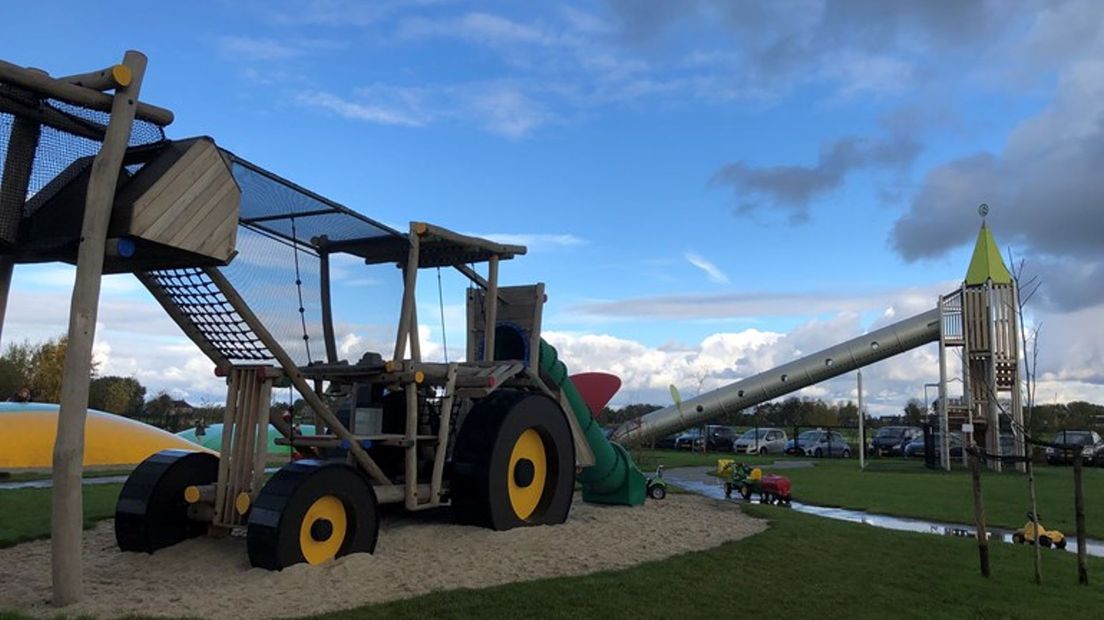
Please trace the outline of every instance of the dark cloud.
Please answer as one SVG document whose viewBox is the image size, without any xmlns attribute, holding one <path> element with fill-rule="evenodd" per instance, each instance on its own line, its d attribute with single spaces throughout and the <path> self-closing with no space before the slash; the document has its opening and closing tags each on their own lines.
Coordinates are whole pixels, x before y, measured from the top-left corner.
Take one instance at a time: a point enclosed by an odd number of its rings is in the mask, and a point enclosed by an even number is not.
<svg viewBox="0 0 1104 620">
<path fill-rule="evenodd" d="M 736 196 L 738 212 L 747 213 L 762 209 L 774 208 L 787 212 L 791 221 L 802 222 L 808 218 L 810 204 L 813 200 L 838 188 L 850 173 L 863 169 L 910 165 L 922 147 L 913 139 L 900 134 L 877 140 L 849 137 L 831 143 L 822 148 L 816 163 L 808 166 L 790 165 L 755 167 L 741 161 L 725 165 L 715 172 L 711 180 L 711 184 L 731 186 Z"/>
<path fill-rule="evenodd" d="M 1073 310 L 1104 301 L 1104 175 L 1099 171 L 1104 170 L 1104 77 L 1095 61 L 1075 65 L 1063 78 L 1054 102 L 1040 114 L 1021 123 L 1009 137 L 1001 154 L 979 153 L 948 162 L 929 171 L 908 211 L 895 223 L 890 242 L 904 259 L 912 261 L 941 255 L 972 240 L 977 230 L 976 206 L 983 201 L 991 206 L 990 224 L 999 243 L 1013 245 L 1045 274 L 1041 299 L 1058 310 Z"/>
</svg>

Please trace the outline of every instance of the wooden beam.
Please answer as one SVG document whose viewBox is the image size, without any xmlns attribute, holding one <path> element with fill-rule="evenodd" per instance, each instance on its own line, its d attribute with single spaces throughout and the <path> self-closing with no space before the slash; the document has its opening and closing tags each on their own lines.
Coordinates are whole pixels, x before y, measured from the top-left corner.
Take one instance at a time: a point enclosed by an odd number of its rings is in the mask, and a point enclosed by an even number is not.
<svg viewBox="0 0 1104 620">
<path fill-rule="evenodd" d="M 113 111 L 114 102 L 120 91 L 137 92 L 134 84 L 141 81 L 136 71 L 131 66 L 132 81 L 130 86 L 118 89 L 115 97 L 95 90 L 53 78 L 41 71 L 22 67 L 0 60 L 0 82 L 12 84 L 46 97 L 60 100 L 72 104 L 100 111 L 109 112 Z M 173 113 L 165 108 L 137 102 L 135 117 L 162 126 L 170 125 L 174 119 Z"/>
<path fill-rule="evenodd" d="M 21 101 L 0 94 L 0 112 L 11 114 L 17 118 L 27 119 L 58 130 L 98 142 L 102 142 L 106 128 L 96 123 L 70 115 L 38 101 L 33 103 Z"/>
<path fill-rule="evenodd" d="M 98 71 L 57 78 L 58 81 L 67 83 L 99 91 L 111 90 L 129 85 L 133 79 L 132 71 L 125 65 L 117 64 Z"/>
<path fill-rule="evenodd" d="M 95 334 L 107 231 L 119 173 L 128 144 L 137 109 L 138 96 L 146 66 L 146 57 L 137 51 L 127 51 L 122 62 L 132 70 L 133 78 L 129 86 L 118 89 L 114 97 L 94 93 L 110 104 L 110 119 L 104 142 L 94 160 L 88 184 L 69 319 L 67 352 L 64 361 L 56 440 L 53 454 L 52 525 L 51 529 L 53 605 L 65 606 L 83 599 L 82 545 L 83 529 L 82 489 L 81 481 L 92 350 Z M 57 91 L 56 81 L 36 73 L 23 70 L 18 74 L 35 76 L 39 83 Z M 95 92 L 71 85 L 82 94 Z M 12 66 L 2 63 L 0 69 Z"/>
<path fill-rule="evenodd" d="M 273 355 L 307 404 L 333 431 L 338 437 L 349 443 L 350 453 L 372 478 L 381 484 L 390 484 L 390 480 L 366 452 L 346 426 L 342 424 L 307 382 L 298 367 L 240 296 L 218 268 L 208 267 L 204 271 L 242 319 L 246 322 L 260 341 Z"/>
</svg>

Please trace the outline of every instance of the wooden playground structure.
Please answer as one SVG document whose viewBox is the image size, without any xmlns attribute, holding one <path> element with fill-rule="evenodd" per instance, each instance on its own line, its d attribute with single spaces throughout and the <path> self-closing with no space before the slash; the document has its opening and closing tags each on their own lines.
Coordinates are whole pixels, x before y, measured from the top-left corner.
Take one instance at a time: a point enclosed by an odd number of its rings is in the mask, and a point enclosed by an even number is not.
<svg viewBox="0 0 1104 620">
<path fill-rule="evenodd" d="M 644 479 L 624 450 L 607 442 L 552 347 L 540 340 L 544 285 L 499 286 L 499 263 L 525 253 L 526 248 L 463 235 L 423 222 L 413 222 L 406 233 L 396 231 L 221 149 L 210 138 L 166 139 L 162 128 L 174 119 L 170 111 L 137 101 L 146 61 L 139 52 L 128 52 L 122 63 L 85 75 L 57 79 L 37 70 L 0 62 L 0 123 L 8 124 L 0 213 L 0 312 L 5 306 L 14 264 L 56 261 L 77 264 L 63 392 L 54 457 L 53 566 L 55 604 L 65 605 L 81 598 L 81 460 L 89 374 L 101 274 L 132 272 L 228 382 L 221 453 L 164 451 L 142 462 L 124 485 L 116 510 L 115 535 L 122 550 L 151 552 L 195 535 L 245 528 L 251 564 L 276 570 L 297 562 L 320 563 L 344 554 L 375 549 L 379 525 L 378 504 L 398 504 L 410 512 L 449 506 L 458 521 L 496 529 L 564 522 L 572 501 L 577 471 L 587 501 L 636 505 L 644 501 Z M 397 265 L 403 289 L 393 351 L 367 353 L 353 362 L 338 358 L 331 295 L 330 258 L 338 254 L 366 265 Z M 465 362 L 427 362 L 421 358 L 415 291 L 419 269 L 453 268 L 469 280 Z M 252 304 L 227 266 L 259 257 L 295 273 L 288 321 Z M 302 435 L 270 407 L 274 385 L 292 385 L 316 418 L 318 434 Z M 278 427 L 285 443 L 305 457 L 264 478 L 268 424 Z M 304 297 L 314 295 L 322 311 L 317 319 L 326 358 L 312 359 Z M 272 324 L 302 324 L 301 340 L 273 331 Z"/>
</svg>

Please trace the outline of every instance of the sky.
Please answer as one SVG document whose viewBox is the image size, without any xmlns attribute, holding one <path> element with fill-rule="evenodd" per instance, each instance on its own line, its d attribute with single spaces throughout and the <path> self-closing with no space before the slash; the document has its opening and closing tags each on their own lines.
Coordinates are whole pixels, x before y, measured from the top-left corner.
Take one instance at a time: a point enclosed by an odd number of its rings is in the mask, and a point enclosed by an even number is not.
<svg viewBox="0 0 1104 620">
<path fill-rule="evenodd" d="M 938 296 L 960 285 L 980 222 L 977 206 L 986 202 L 995 239 L 1043 284 L 1029 306 L 1028 322 L 1039 327 L 1039 402 L 1104 401 L 1104 174 L 1104 3 L 1094 1 L 958 0 L 900 3 L 873 0 L 749 2 L 630 0 L 548 3 L 412 1 L 281 0 L 166 3 L 143 13 L 122 2 L 2 3 L 0 15 L 11 27 L 0 42 L 0 58 L 65 76 L 117 63 L 125 49 L 141 49 L 150 59 L 140 97 L 176 112 L 168 137 L 212 136 L 220 146 L 385 224 L 404 230 L 413 219 L 529 247 L 529 253 L 502 265 L 502 284 L 546 283 L 544 332 L 573 371 L 602 370 L 619 374 L 625 383 L 614 403 L 669 403 L 669 384 L 693 395 L 934 307 Z M 186 339 L 133 277 L 106 277 L 94 350 L 101 374 L 136 375 L 152 394 L 162 389 L 195 403 L 221 403 L 226 390 L 207 359 Z M 340 352 L 351 360 L 388 339 L 368 317 L 398 316 L 397 274 L 346 262 L 334 276 Z M 64 333 L 73 273 L 63 264 L 17 267 L 2 344 Z M 464 285 L 456 273 L 443 273 L 440 299 L 434 272 L 427 271 L 419 284 L 420 332 L 426 357 L 463 356 Z M 938 377 L 936 347 L 931 345 L 874 365 L 863 373 L 868 407 L 872 415 L 894 414 Z M 856 398 L 853 374 L 801 391 L 800 395 L 835 401 Z"/>
</svg>

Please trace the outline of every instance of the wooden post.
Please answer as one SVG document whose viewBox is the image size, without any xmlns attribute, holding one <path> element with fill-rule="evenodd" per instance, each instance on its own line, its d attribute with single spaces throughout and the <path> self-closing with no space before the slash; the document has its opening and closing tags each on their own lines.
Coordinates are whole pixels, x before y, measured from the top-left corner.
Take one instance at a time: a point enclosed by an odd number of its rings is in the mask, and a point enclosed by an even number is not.
<svg viewBox="0 0 1104 620">
<path fill-rule="evenodd" d="M 976 447 L 970 451 L 970 460 L 974 508 L 978 547 L 980 568 L 982 576 L 986 578 L 990 577 L 990 570 L 987 529 L 985 523 L 985 515 L 980 476 L 980 459 Z"/>
<path fill-rule="evenodd" d="M 4 221 L 6 227 L 1 236 L 13 239 L 17 237 L 41 131 L 41 126 L 36 122 L 16 116 L 11 129 L 3 171 L 3 178 L 0 182 L 0 221 Z M 0 336 L 2 334 L 14 265 L 11 255 L 0 256 Z"/>
<path fill-rule="evenodd" d="M 328 363 L 334 364 L 338 362 L 335 336 L 333 322 L 331 288 L 330 255 L 324 244 L 325 239 L 323 237 L 323 245 L 318 250 L 320 273 L 320 295 L 323 335 Z"/>
<path fill-rule="evenodd" d="M 1032 460 L 1029 457 L 1026 463 L 1026 469 L 1028 480 L 1030 502 L 1033 519 L 1033 525 L 1036 531 L 1039 529 L 1034 471 Z M 1033 547 L 1034 580 L 1036 584 L 1042 584 L 1041 563 L 1041 551 L 1039 543 L 1038 536 L 1034 536 Z"/>
<path fill-rule="evenodd" d="M 91 357 L 96 325 L 107 229 L 114 200 L 118 175 L 128 144 L 147 58 L 137 51 L 127 51 L 123 61 L 133 75 L 130 85 L 117 89 L 112 103 L 109 123 L 103 143 L 93 162 L 88 185 L 77 261 L 76 276 L 70 308 L 67 351 L 64 363 L 56 440 L 54 447 L 51 528 L 53 605 L 66 606 L 83 598 L 82 543 L 83 516 L 81 479 L 84 450 L 84 429 L 88 403 Z"/>
<path fill-rule="evenodd" d="M 488 287 L 485 297 L 486 308 L 485 313 L 485 332 L 483 361 L 494 360 L 495 332 L 497 321 L 498 291 L 498 279 L 499 257 L 495 255 L 490 257 L 488 265 Z"/>
<path fill-rule="evenodd" d="M 404 271 L 404 291 L 393 359 L 396 363 L 405 358 L 407 340 L 410 336 L 411 330 L 417 328 L 411 325 L 414 319 L 413 314 L 416 301 L 416 294 L 417 272 L 419 267 L 420 245 L 420 236 L 426 232 L 425 223 L 412 223 L 408 237 L 410 245 L 407 261 L 403 267 Z"/>
<path fill-rule="evenodd" d="M 1073 463 L 1075 510 L 1075 522 L 1077 541 L 1077 551 L 1078 583 L 1082 585 L 1088 585 L 1087 560 L 1083 491 L 1082 474 L 1083 459 L 1078 446 Z"/>
</svg>

